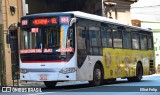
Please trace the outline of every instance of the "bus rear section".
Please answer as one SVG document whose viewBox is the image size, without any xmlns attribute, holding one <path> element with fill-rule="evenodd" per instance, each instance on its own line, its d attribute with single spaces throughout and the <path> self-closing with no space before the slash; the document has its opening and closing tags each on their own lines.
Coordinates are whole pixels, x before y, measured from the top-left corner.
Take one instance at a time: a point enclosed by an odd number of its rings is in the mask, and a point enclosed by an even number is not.
<svg viewBox="0 0 160 95">
<path fill-rule="evenodd" d="M 69 26 L 69 22 L 71 18 L 71 15 L 60 15 L 62 16 L 56 15 L 47 15 L 41 14 L 43 15 L 38 15 L 26 16 L 21 18 L 21 22 L 20 43 L 20 80 L 29 81 L 44 81 L 44 82 L 47 87 L 51 87 L 55 86 L 58 81 L 61 81 L 76 80 L 76 64 L 75 47 L 74 28 L 73 26 Z"/>
</svg>

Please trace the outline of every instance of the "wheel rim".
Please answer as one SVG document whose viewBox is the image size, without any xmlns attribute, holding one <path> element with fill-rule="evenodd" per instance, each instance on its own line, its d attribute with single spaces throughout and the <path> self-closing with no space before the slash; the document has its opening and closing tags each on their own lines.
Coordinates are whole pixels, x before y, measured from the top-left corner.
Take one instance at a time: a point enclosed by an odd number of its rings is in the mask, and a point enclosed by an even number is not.
<svg viewBox="0 0 160 95">
<path fill-rule="evenodd" d="M 101 70 L 100 69 L 96 69 L 95 72 L 95 79 L 98 80 L 96 81 L 101 80 Z"/>
</svg>

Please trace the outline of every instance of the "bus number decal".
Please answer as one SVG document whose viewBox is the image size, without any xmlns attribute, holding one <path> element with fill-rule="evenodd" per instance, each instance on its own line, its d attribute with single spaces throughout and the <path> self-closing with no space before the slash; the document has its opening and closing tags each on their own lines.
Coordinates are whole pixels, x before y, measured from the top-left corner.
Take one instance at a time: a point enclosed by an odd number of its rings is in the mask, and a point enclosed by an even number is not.
<svg viewBox="0 0 160 95">
<path fill-rule="evenodd" d="M 28 20 L 22 20 L 22 26 L 28 25 Z"/>
<path fill-rule="evenodd" d="M 38 33 L 38 28 L 31 28 L 31 32 L 34 33 Z"/>
<path fill-rule="evenodd" d="M 49 20 L 47 19 L 34 19 L 33 22 L 34 25 L 45 25 L 49 23 Z"/>
<path fill-rule="evenodd" d="M 69 21 L 69 17 L 61 17 L 60 20 L 61 23 L 68 23 Z"/>
</svg>

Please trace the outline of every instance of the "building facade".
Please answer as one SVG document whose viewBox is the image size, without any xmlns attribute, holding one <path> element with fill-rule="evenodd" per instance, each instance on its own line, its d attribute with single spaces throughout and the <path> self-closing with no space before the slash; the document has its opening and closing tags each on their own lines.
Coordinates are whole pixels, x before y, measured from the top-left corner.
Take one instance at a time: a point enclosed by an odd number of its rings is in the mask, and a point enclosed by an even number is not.
<svg viewBox="0 0 160 95">
<path fill-rule="evenodd" d="M 104 16 L 115 19 L 124 24 L 131 25 L 132 25 L 131 21 L 130 6 L 132 4 L 135 2 L 137 2 L 137 0 L 103 0 L 103 4 L 102 9 L 103 16 Z"/>
<path fill-rule="evenodd" d="M 140 21 L 140 25 L 142 28 L 146 28 L 147 30 L 147 28 L 152 29 L 153 33 L 154 41 L 155 57 L 155 61 L 156 65 L 157 68 L 159 63 L 160 65 L 160 9 L 159 11 L 160 7 L 160 1 L 158 0 L 141 0 L 136 3 L 132 5 L 131 6 L 131 15 L 132 13 L 131 19 L 135 19 Z"/>
<path fill-rule="evenodd" d="M 91 3 L 91 0 L 41 0 L 0 0 L 0 71 L 0 79 L 1 85 L 13 86 L 14 83 L 13 80 L 18 79 L 18 69 L 19 63 L 18 50 L 19 52 L 18 46 L 19 40 L 18 40 L 20 32 L 20 31 L 17 24 L 20 20 L 20 17 L 26 15 L 38 13 L 51 12 L 72 11 L 81 11 L 85 12 L 99 15 L 109 17 L 113 19 L 116 19 L 123 23 L 128 24 L 132 23 L 131 22 L 130 15 L 130 4 L 131 4 L 137 1 L 138 0 L 93 0 Z M 8 33 L 10 36 L 10 38 L 7 37 Z"/>
<path fill-rule="evenodd" d="M 11 67 L 16 64 L 12 62 L 14 58 L 16 55 L 13 55 L 14 53 L 11 48 L 11 45 L 9 44 L 7 44 L 6 36 L 9 32 L 11 30 L 12 32 L 12 30 L 16 32 L 18 32 L 19 31 L 17 25 L 17 23 L 22 15 L 22 4 L 21 0 L 0 0 L 1 7 L 0 22 L 1 22 L 0 33 L 1 33 L 0 38 L 1 39 L 0 42 L 1 42 L 0 47 L 1 45 L 0 52 L 1 50 L 0 55 L 0 70 L 1 70 L 0 72 L 1 76 L 0 74 L 1 85 L 13 86 L 11 85 L 13 85 L 12 76 L 13 75 L 12 72 L 13 68 Z M 14 35 L 13 32 L 12 35 Z M 18 50 L 17 51 L 18 53 Z"/>
<path fill-rule="evenodd" d="M 23 2 L 24 15 L 31 14 L 39 13 L 50 12 L 56 12 L 73 11 L 82 11 L 88 13 L 94 14 L 107 17 L 118 20 L 120 22 L 126 24 L 131 25 L 130 5 L 137 1 L 138 0 L 91 0 L 72 0 L 68 1 L 68 0 L 49 0 L 22 0 Z M 43 7 L 44 8 L 39 8 L 39 7 Z M 39 6 L 34 6 L 37 5 Z"/>
</svg>

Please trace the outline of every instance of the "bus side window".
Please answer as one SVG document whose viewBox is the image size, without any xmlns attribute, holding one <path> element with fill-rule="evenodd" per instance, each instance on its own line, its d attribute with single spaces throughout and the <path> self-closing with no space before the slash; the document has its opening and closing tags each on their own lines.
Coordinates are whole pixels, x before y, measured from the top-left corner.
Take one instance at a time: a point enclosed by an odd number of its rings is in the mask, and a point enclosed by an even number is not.
<svg viewBox="0 0 160 95">
<path fill-rule="evenodd" d="M 123 32 L 123 48 L 125 48 L 130 49 L 131 47 L 131 33 L 126 31 L 125 29 Z"/>
<path fill-rule="evenodd" d="M 86 49 L 86 43 L 85 45 L 86 40 L 85 42 L 86 38 L 85 40 L 86 32 L 86 31 L 84 27 L 77 26 L 77 48 L 80 49 Z"/>
<path fill-rule="evenodd" d="M 102 54 L 101 46 L 100 35 L 100 28 L 98 27 L 90 26 L 89 29 L 89 34 L 90 48 L 90 54 Z"/>
<path fill-rule="evenodd" d="M 139 34 L 137 34 L 133 33 L 132 36 L 132 48 L 135 49 L 140 49 L 139 40 Z"/>
<path fill-rule="evenodd" d="M 153 49 L 153 37 L 152 36 L 148 36 L 148 49 L 151 49 L 149 50 Z"/>
<path fill-rule="evenodd" d="M 109 29 L 102 27 L 101 32 L 102 46 L 105 47 L 112 47 L 112 31 Z"/>
<path fill-rule="evenodd" d="M 141 49 L 143 50 L 147 50 L 147 36 L 145 35 L 141 35 L 140 39 Z"/>
<path fill-rule="evenodd" d="M 112 30 L 113 34 L 113 37 L 114 47 L 118 48 L 122 48 L 122 31 L 120 30 L 114 29 Z"/>
</svg>

